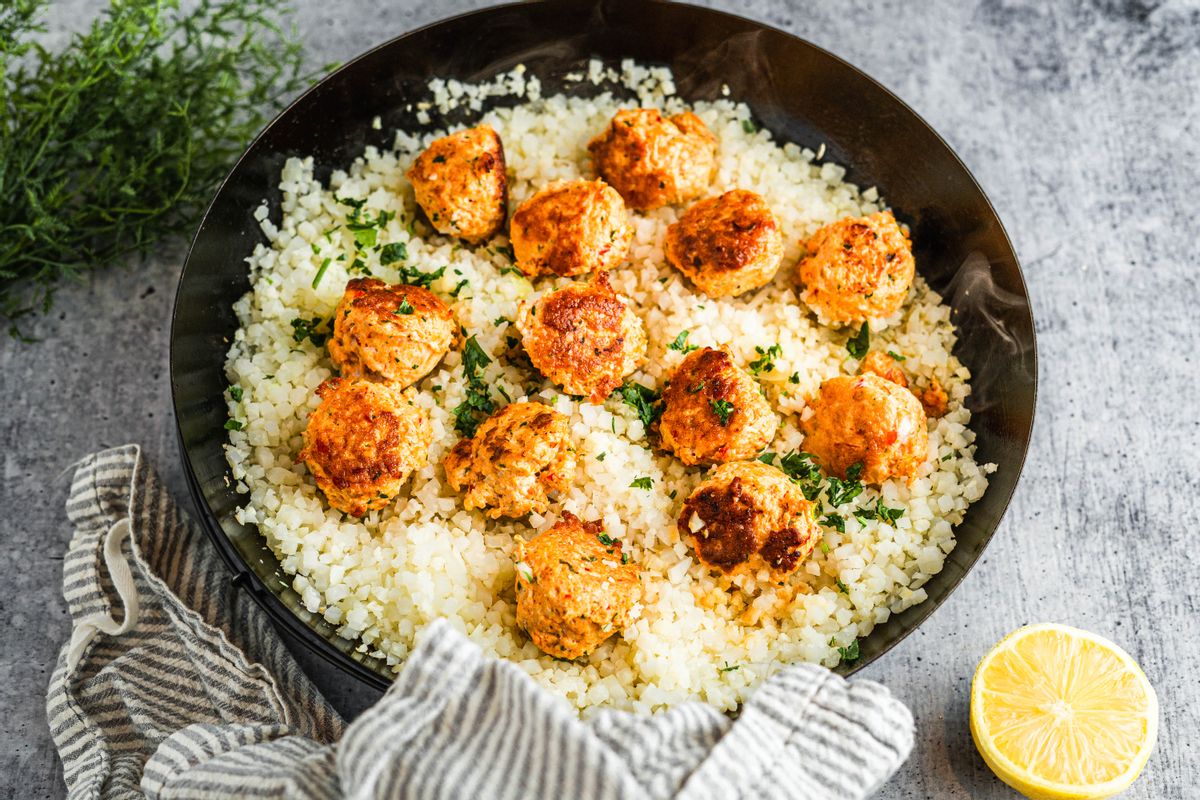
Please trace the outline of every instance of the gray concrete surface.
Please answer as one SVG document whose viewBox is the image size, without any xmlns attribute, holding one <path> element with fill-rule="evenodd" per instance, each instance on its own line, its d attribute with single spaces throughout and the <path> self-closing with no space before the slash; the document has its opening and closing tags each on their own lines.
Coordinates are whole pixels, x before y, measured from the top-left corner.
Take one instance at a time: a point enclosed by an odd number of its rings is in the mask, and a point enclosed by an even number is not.
<svg viewBox="0 0 1200 800">
<path fill-rule="evenodd" d="M 1069 622 L 1115 638 L 1139 660 L 1160 694 L 1163 724 L 1159 745 L 1130 798 L 1200 797 L 1200 695 L 1196 497 L 1200 489 L 1200 324 L 1195 317 L 1200 295 L 1193 206 L 1200 179 L 1200 6 L 1190 1 L 960 2 L 794 2 L 743 0 L 717 4 L 807 37 L 863 68 L 906 100 L 949 140 L 991 195 L 1023 261 L 1035 306 L 1042 359 L 1040 407 L 1033 446 L 1019 494 L 986 557 L 932 620 L 864 674 L 890 686 L 914 710 L 918 734 L 914 754 L 879 798 L 1003 798 L 1015 796 L 991 776 L 971 745 L 967 722 L 968 686 L 975 663 L 1005 632 L 1032 620 Z M 62 291 L 55 311 L 36 325 L 37 345 L 0 339 L 0 428 L 4 470 L 0 490 L 0 539 L 6 546 L 0 614 L 7 622 L 0 636 L 0 797 L 60 798 L 65 790 L 44 717 L 44 688 L 67 626 L 59 586 L 61 555 L 68 537 L 62 505 L 68 464 L 92 449 L 138 441 L 178 497 L 186 501 L 175 441 L 167 375 L 167 320 L 181 254 L 169 248 L 149 263 L 101 273 Z M 407 29 L 472 6 L 475 2 L 298 2 L 297 22 L 315 65 L 345 58 Z M 372 701 L 372 693 L 318 664 L 306 666 L 338 706 L 353 715 Z M 97 0 L 56 2 L 48 15 L 52 42 L 103 5 Z"/>
</svg>

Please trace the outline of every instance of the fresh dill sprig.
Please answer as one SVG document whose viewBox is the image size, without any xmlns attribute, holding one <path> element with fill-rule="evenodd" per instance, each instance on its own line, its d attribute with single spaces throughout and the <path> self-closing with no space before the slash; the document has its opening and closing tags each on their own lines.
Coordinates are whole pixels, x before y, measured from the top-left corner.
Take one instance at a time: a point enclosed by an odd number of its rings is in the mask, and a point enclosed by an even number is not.
<svg viewBox="0 0 1200 800">
<path fill-rule="evenodd" d="M 147 252 L 165 238 L 190 232 L 211 194 L 232 163 L 286 97 L 304 85 L 300 41 L 281 26 L 279 7 L 271 0 L 201 0 L 182 11 L 177 0 L 113 0 L 107 11 L 55 53 L 36 44 L 31 37 L 43 30 L 38 18 L 49 0 L 11 0 L 0 5 L 0 197 L 0 315 L 14 335 L 21 335 L 18 320 L 29 313 L 49 310 L 57 283 Z"/>
</svg>

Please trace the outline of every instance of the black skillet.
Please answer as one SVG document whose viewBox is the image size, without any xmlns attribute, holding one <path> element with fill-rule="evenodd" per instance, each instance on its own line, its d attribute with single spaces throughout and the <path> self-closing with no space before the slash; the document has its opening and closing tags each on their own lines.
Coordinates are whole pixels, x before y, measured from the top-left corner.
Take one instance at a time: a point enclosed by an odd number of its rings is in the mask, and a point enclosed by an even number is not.
<svg viewBox="0 0 1200 800">
<path fill-rule="evenodd" d="M 969 509 L 943 570 L 926 584 L 927 600 L 880 625 L 861 642 L 861 658 L 838 669 L 849 674 L 881 656 L 928 617 L 958 585 L 993 536 L 1016 486 L 1031 434 L 1037 383 L 1035 332 L 1026 288 L 1014 251 L 988 198 L 944 141 L 908 107 L 873 80 L 835 56 L 791 35 L 725 13 L 673 3 L 630 0 L 566 0 L 505 5 L 455 17 L 398 37 L 348 63 L 298 99 L 263 131 L 235 166 L 214 199 L 194 239 L 178 287 L 171 338 L 172 389 L 186 472 L 205 527 L 235 577 L 278 625 L 349 674 L 384 689 L 392 674 L 383 662 L 360 653 L 319 616 L 307 612 L 255 527 L 238 524 L 232 513 L 243 500 L 233 489 L 222 446 L 226 441 L 223 361 L 237 324 L 231 305 L 250 288 L 244 259 L 263 238 L 252 213 L 265 197 L 278 220 L 280 168 L 288 156 L 314 155 L 320 178 L 352 161 L 369 144 L 389 148 L 391 129 L 419 127 L 410 108 L 427 96 L 427 82 L 436 77 L 478 82 L 522 63 L 543 82 L 543 95 L 564 90 L 564 75 L 581 70 L 593 56 L 615 66 L 625 58 L 672 67 L 680 95 L 689 100 L 716 99 L 727 86 L 778 139 L 814 148 L 825 145 L 824 158 L 848 168 L 848 181 L 877 188 L 911 229 L 919 271 L 950 303 L 961 335 L 955 353 L 973 372 L 972 426 L 978 437 L 978 461 L 998 464 L 985 496 Z M 462 115 L 432 120 L 434 127 L 469 121 Z M 568 92 L 596 91 L 587 82 L 565 86 Z M 382 131 L 372 127 L 374 117 L 382 117 Z"/>
</svg>

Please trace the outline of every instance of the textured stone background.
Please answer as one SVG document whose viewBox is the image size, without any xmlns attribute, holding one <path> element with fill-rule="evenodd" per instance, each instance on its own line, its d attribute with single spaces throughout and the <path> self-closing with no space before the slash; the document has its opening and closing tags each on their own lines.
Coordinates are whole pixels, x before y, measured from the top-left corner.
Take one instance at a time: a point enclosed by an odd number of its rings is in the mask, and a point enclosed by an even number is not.
<svg viewBox="0 0 1200 800">
<path fill-rule="evenodd" d="M 884 682 L 915 711 L 918 744 L 906 765 L 879 798 L 999 798 L 1015 796 L 991 776 L 971 745 L 967 722 L 968 684 L 977 660 L 1010 629 L 1032 621 L 1065 621 L 1113 637 L 1140 661 L 1160 694 L 1163 724 L 1158 749 L 1129 798 L 1200 797 L 1200 684 L 1199 567 L 1194 554 L 1200 489 L 1200 343 L 1194 210 L 1200 167 L 1200 7 L 1194 0 L 963 2 L 792 2 L 745 0 L 715 4 L 804 36 L 864 69 L 907 101 L 951 143 L 988 191 L 1017 247 L 1033 297 L 1041 349 L 1041 394 L 1033 447 L 1017 497 L 986 556 L 940 612 L 864 675 Z M 180 257 L 176 249 L 146 264 L 103 273 L 62 291 L 54 314 L 37 325 L 35 346 L 0 339 L 0 432 L 4 447 L 0 530 L 8 551 L 0 601 L 0 797 L 60 797 L 65 790 L 43 716 L 44 688 L 67 626 L 59 587 L 61 554 L 69 537 L 62 508 L 68 464 L 90 450 L 137 441 L 179 498 L 185 499 L 170 408 L 167 363 L 169 313 Z M 315 65 L 343 59 L 406 30 L 482 2 L 298 2 L 297 22 Z M 372 702 L 371 693 L 317 664 L 308 665 L 333 700 L 350 714 Z M 100 0 L 58 0 L 49 14 L 52 42 L 98 10 Z"/>
</svg>

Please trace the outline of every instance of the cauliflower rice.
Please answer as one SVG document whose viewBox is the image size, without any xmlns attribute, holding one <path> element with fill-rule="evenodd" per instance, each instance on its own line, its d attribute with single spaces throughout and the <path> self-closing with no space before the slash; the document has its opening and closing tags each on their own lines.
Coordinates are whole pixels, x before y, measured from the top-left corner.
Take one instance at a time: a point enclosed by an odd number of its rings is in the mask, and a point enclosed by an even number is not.
<svg viewBox="0 0 1200 800">
<path fill-rule="evenodd" d="M 248 257 L 253 289 L 235 305 L 241 326 L 228 353 L 229 410 L 242 429 L 230 431 L 227 456 L 239 490 L 248 494 L 238 519 L 258 526 L 304 603 L 367 652 L 399 671 L 424 625 L 444 616 L 487 652 L 509 659 L 579 710 L 610 707 L 649 712 L 695 698 L 732 710 L 767 676 L 787 662 L 805 661 L 834 666 L 854 641 L 891 616 L 926 599 L 924 585 L 956 545 L 953 528 L 984 491 L 993 465 L 976 464 L 967 408 L 969 372 L 950 354 L 956 338 L 949 309 L 920 277 L 898 315 L 872 325 L 872 349 L 895 351 L 916 386 L 936 377 L 950 397 L 948 414 L 929 421 L 930 455 L 917 480 L 867 488 L 844 512 L 844 533 L 823 525 L 824 544 L 781 586 L 763 574 L 730 579 L 700 565 L 676 529 L 676 515 L 704 473 L 651 448 L 638 413 L 615 396 L 599 406 L 563 395 L 540 376 L 508 359 L 519 301 L 537 296 L 531 282 L 513 270 L 503 235 L 474 249 L 435 234 L 420 219 L 404 172 L 426 143 L 446 132 L 398 133 L 392 151 L 372 148 L 324 185 L 314 179 L 313 159 L 289 159 L 281 173 L 282 219 L 271 219 L 265 204 L 255 212 L 268 241 Z M 466 510 L 445 481 L 441 460 L 458 439 L 452 410 L 463 401 L 466 386 L 457 349 L 416 386 L 435 430 L 429 460 L 392 506 L 356 519 L 329 508 L 297 454 L 318 385 L 333 372 L 325 347 L 294 339 L 293 319 L 329 319 L 342 294 L 357 245 L 344 225 L 349 208 L 336 198 L 365 200 L 364 213 L 395 212 L 379 233 L 378 243 L 405 243 L 406 258 L 383 267 L 377 248 L 361 248 L 367 270 L 388 282 L 401 281 L 400 268 L 428 273 L 447 267 L 430 287 L 451 304 L 458 321 L 493 359 L 482 374 L 497 404 L 525 399 L 547 403 L 569 417 L 580 466 L 573 486 L 546 514 L 498 522 Z M 668 347 L 685 330 L 688 344 L 725 347 L 743 367 L 775 343 L 783 352 L 758 379 L 782 420 L 771 451 L 801 451 L 805 399 L 827 378 L 858 369 L 845 346 L 851 331 L 822 327 L 798 299 L 793 276 L 801 241 L 827 222 L 884 208 L 876 191 L 846 183 L 843 169 L 753 126 L 747 106 L 725 99 L 690 106 L 719 139 L 719 169 L 709 195 L 740 187 L 761 193 L 778 219 L 787 245 L 783 263 L 772 284 L 741 297 L 713 300 L 697 293 L 664 260 L 663 237 L 682 207 L 630 215 L 635 234 L 627 265 L 611 273 L 614 287 L 631 300 L 649 335 L 649 363 L 630 378 L 658 390 L 684 354 Z M 633 623 L 585 658 L 562 662 L 540 652 L 515 624 L 513 542 L 548 529 L 563 511 L 602 521 L 642 568 L 643 598 Z M 516 93 L 525 102 L 478 115 L 502 136 L 509 172 L 510 210 L 549 181 L 591 175 L 586 145 L 619 108 L 633 105 L 632 93 L 541 97 L 539 84 L 519 68 L 484 86 L 432 83 L 433 104 L 417 108 L 423 122 L 430 107 L 480 110 L 485 97 Z M 580 81 L 612 81 L 636 92 L 638 103 L 674 113 L 686 107 L 674 94 L 670 72 L 626 63 L 620 75 L 594 61 Z M 904 513 L 894 524 L 858 519 L 850 511 L 874 505 L 878 497 Z M 541 279 L 541 292 L 566 282 Z M 631 487 L 648 477 L 651 489 Z"/>
</svg>

